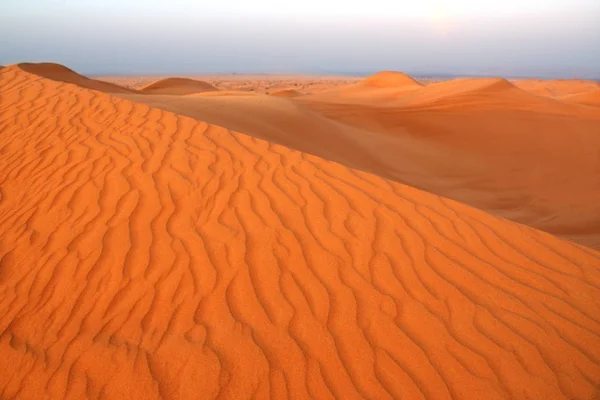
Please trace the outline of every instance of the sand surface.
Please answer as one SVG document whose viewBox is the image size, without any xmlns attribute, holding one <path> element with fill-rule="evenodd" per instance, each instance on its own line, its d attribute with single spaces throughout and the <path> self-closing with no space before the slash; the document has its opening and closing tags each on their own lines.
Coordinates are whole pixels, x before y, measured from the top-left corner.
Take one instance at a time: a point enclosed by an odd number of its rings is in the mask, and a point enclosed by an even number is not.
<svg viewBox="0 0 600 400">
<path fill-rule="evenodd" d="M 600 250 L 600 108 L 588 106 L 598 100 L 598 92 L 590 81 L 590 91 L 557 99 L 535 95 L 502 78 L 465 78 L 424 85 L 401 73 L 384 72 L 352 84 L 334 86 L 316 93 L 278 92 L 268 95 L 238 91 L 221 91 L 189 96 L 150 96 L 138 94 L 118 94 L 124 98 L 221 126 L 315 155 L 465 203 L 499 216 L 522 223 Z"/>
<path fill-rule="evenodd" d="M 13 65 L 0 71 L 0 398 L 139 399 L 354 398 L 389 399 L 592 399 L 600 393 L 600 293 L 599 196 L 600 107 L 533 94 L 504 79 L 467 79 L 425 85 L 393 72 L 292 97 L 221 88 L 207 92 L 177 89 L 176 94 L 155 94 L 86 78 L 54 65 Z"/>
</svg>

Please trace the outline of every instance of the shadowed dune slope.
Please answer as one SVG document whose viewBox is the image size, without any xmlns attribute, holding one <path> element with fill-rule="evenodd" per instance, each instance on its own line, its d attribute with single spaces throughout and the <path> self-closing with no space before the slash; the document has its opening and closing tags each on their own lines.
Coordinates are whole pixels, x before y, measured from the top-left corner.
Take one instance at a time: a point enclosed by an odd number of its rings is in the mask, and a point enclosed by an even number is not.
<svg viewBox="0 0 600 400">
<path fill-rule="evenodd" d="M 149 94 L 176 95 L 188 95 L 192 94 L 216 91 L 219 90 L 207 82 L 186 78 L 167 78 L 152 83 L 140 89 L 141 92 Z"/>
<path fill-rule="evenodd" d="M 275 144 L 121 98 L 38 77 L 15 68 L 0 70 L 0 232 L 0 372 L 0 397 L 22 399 L 54 398 L 235 399 L 243 398 L 512 399 L 592 399 L 600 383 L 600 253 L 446 199 Z"/>
<path fill-rule="evenodd" d="M 107 93 L 117 93 L 121 94 L 130 93 L 134 93 L 137 91 L 114 84 L 98 80 L 91 79 L 81 75 L 74 71 L 62 65 L 53 63 L 22 63 L 11 67 L 21 69 L 26 72 L 36 75 L 40 77 L 56 81 L 74 84 L 84 88 L 100 91 Z"/>
</svg>

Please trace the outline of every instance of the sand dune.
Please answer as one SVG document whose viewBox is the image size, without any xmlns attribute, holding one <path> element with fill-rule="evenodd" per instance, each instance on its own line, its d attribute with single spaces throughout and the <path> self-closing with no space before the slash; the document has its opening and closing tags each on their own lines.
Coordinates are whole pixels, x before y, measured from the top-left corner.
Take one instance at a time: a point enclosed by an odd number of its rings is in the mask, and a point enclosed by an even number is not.
<svg viewBox="0 0 600 400">
<path fill-rule="evenodd" d="M 362 85 L 378 87 L 383 88 L 398 87 L 415 86 L 422 86 L 415 79 L 403 73 L 395 71 L 383 71 L 365 78 L 361 83 Z"/>
<path fill-rule="evenodd" d="M 141 92 L 149 94 L 176 95 L 185 95 L 215 91 L 219 90 L 207 82 L 186 78 L 169 78 L 165 79 L 162 79 L 152 83 L 139 89 Z"/>
<path fill-rule="evenodd" d="M 308 98 L 317 102 L 345 104 L 349 103 L 378 107 L 413 106 L 419 107 L 426 106 L 429 110 L 433 104 L 443 108 L 462 109 L 481 109 L 513 107 L 517 106 L 524 107 L 531 110 L 560 111 L 566 108 L 564 104 L 548 98 L 543 98 L 526 90 L 520 88 L 503 78 L 461 78 L 422 86 L 410 85 L 403 86 L 375 87 L 359 83 L 351 86 L 313 95 Z"/>
<path fill-rule="evenodd" d="M 445 198 L 277 144 L 133 101 L 139 98 L 165 99 L 171 105 L 178 96 L 135 95 L 128 99 L 40 77 L 16 66 L 0 70 L 0 298 L 0 372 L 0 398 L 165 398 L 237 398 L 590 399 L 599 393 L 600 373 L 600 253 Z M 313 115 L 317 113 L 286 98 L 248 95 L 246 105 L 235 95 L 231 106 Z M 343 123 L 317 115 L 337 127 Z M 448 140 L 458 146 L 468 137 Z"/>
<path fill-rule="evenodd" d="M 98 80 L 90 79 L 77 73 L 74 71 L 62 65 L 53 63 L 20 63 L 17 67 L 22 70 L 40 77 L 53 80 L 77 85 L 84 88 L 101 91 L 107 93 L 135 93 L 135 90 L 134 90 L 110 83 Z"/>
<path fill-rule="evenodd" d="M 358 92 L 355 85 L 326 94 L 308 95 L 296 98 L 278 98 L 265 95 L 213 97 L 146 96 L 131 95 L 124 98 L 221 126 L 331 160 L 463 202 L 500 216 L 514 220 L 598 249 L 600 245 L 600 186 L 598 159 L 600 113 L 595 109 L 539 97 L 518 88 L 503 79 L 462 79 L 421 87 L 409 94 L 394 92 L 394 101 L 382 101 L 380 89 Z"/>
<path fill-rule="evenodd" d="M 533 93 L 537 95 L 555 98 L 556 97 L 562 97 L 597 90 L 600 86 L 598 82 L 585 80 L 575 79 L 539 80 L 541 79 L 523 79 L 519 80 L 515 80 L 514 83 L 518 87 Z"/>
<path fill-rule="evenodd" d="M 401 99 L 405 104 L 406 102 L 420 104 L 434 102 L 440 100 L 448 100 L 449 103 L 454 104 L 462 96 L 482 97 L 488 95 L 493 95 L 497 96 L 510 92 L 512 96 L 510 100 L 514 101 L 515 92 L 525 93 L 503 78 L 462 78 L 429 85 L 419 90 L 412 93 L 413 95 Z"/>
<path fill-rule="evenodd" d="M 273 95 L 271 96 L 284 97 L 295 97 L 302 96 L 302 93 L 292 89 L 286 89 L 278 91 L 269 94 Z"/>
<path fill-rule="evenodd" d="M 129 100 L 208 122 L 331 160 L 468 204 L 489 212 L 600 250 L 600 173 L 597 167 L 600 161 L 596 149 L 600 147 L 600 113 L 598 109 L 534 95 L 501 78 L 458 79 L 424 86 L 415 85 L 405 75 L 385 72 L 364 80 L 407 82 L 409 88 L 382 88 L 359 83 L 327 92 L 294 98 L 284 98 L 247 92 L 207 92 L 188 96 L 138 95 L 120 95 Z"/>
<path fill-rule="evenodd" d="M 600 141 L 600 114 L 597 110 L 539 97 L 517 88 L 505 81 L 473 79 L 451 81 L 427 86 L 415 92 L 377 106 L 367 102 L 349 105 L 344 98 L 340 102 L 324 103 L 319 96 L 308 96 L 303 103 L 312 110 L 329 118 L 372 133 L 378 132 L 381 140 L 376 146 L 380 161 L 389 165 L 378 174 L 478 207 L 493 213 L 600 249 L 600 208 L 596 199 L 600 199 L 600 173 L 598 169 Z M 377 167 L 365 166 L 366 170 L 377 171 Z M 357 159 L 356 167 L 363 164 Z"/>
<path fill-rule="evenodd" d="M 600 88 L 593 91 L 566 96 L 563 99 L 564 101 L 576 103 L 580 104 L 596 106 L 600 106 Z"/>
<path fill-rule="evenodd" d="M 388 71 L 384 71 L 363 79 L 357 83 L 351 84 L 312 94 L 310 98 L 317 101 L 326 102 L 364 104 L 374 105 L 391 102 L 401 97 L 414 92 L 422 88 L 421 84 L 411 77 L 401 72 Z"/>
</svg>

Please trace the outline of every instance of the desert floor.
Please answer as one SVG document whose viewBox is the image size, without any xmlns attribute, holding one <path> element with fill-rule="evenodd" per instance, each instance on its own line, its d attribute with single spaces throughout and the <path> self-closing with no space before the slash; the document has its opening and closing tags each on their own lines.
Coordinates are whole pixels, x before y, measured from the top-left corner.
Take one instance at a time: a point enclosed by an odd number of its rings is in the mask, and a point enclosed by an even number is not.
<svg viewBox="0 0 600 400">
<path fill-rule="evenodd" d="M 398 72 L 382 72 L 367 78 L 287 76 L 106 77 L 92 80 L 58 64 L 19 64 L 0 68 L 0 399 L 308 399 L 595 399 L 600 393 L 600 86 L 596 82 L 576 80 L 506 80 L 499 77 L 420 81 Z"/>
</svg>

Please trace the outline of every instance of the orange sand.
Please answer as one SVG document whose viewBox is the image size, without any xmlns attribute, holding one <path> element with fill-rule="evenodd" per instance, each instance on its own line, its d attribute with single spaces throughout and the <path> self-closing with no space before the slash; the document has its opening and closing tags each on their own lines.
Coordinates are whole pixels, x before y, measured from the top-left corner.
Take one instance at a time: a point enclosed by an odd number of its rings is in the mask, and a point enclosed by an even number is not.
<svg viewBox="0 0 600 400">
<path fill-rule="evenodd" d="M 492 213 L 598 249 L 600 245 L 600 179 L 598 148 L 600 144 L 600 109 L 535 95 L 501 78 L 460 79 L 421 86 L 405 75 L 387 73 L 376 75 L 361 82 L 299 97 L 251 95 L 246 92 L 214 92 L 190 96 L 119 95 L 129 100 L 208 122 L 331 160 L 468 204 Z"/>
<path fill-rule="evenodd" d="M 259 398 L 488 399 L 593 399 L 600 391 L 600 252 L 398 182 L 403 175 L 426 183 L 439 192 L 464 193 L 467 199 L 496 195 L 497 204 L 519 204 L 524 214 L 550 210 L 575 225 L 577 213 L 592 212 L 578 227 L 596 236 L 597 170 L 587 165 L 598 155 L 598 108 L 534 97 L 506 82 L 457 82 L 449 86 L 424 86 L 425 92 L 398 92 L 394 104 L 373 105 L 389 87 L 371 87 L 376 93 L 334 93 L 290 99 L 264 95 L 188 96 L 110 93 L 80 77 L 51 75 L 27 66 L 10 66 L 0 71 L 0 367 L 0 398 L 221 399 Z M 201 119 L 227 121 L 249 130 L 240 134 Z M 580 197 L 586 181 L 588 202 L 572 203 Z M 554 203 L 539 198 L 552 194 L 561 198 Z"/>
<path fill-rule="evenodd" d="M 600 88 L 599 82 L 576 79 L 538 80 L 540 79 L 523 79 L 521 80 L 515 80 L 514 83 L 519 87 L 541 96 L 552 97 L 559 97 L 592 91 Z"/>
<path fill-rule="evenodd" d="M 56 81 L 74 84 L 83 88 L 101 91 L 109 93 L 135 93 L 135 90 L 131 89 L 107 82 L 87 78 L 78 74 L 74 71 L 64 66 L 52 63 L 24 63 L 19 64 L 19 68 L 24 71 L 38 76 Z"/>
<path fill-rule="evenodd" d="M 152 83 L 140 89 L 141 92 L 149 94 L 183 95 L 193 94 L 215 91 L 218 89 L 206 82 L 185 78 L 167 78 Z"/>
<path fill-rule="evenodd" d="M 587 105 L 596 106 L 600 106 L 600 87 L 592 91 L 565 96 L 563 99 L 564 101 Z"/>
<path fill-rule="evenodd" d="M 271 95 L 281 97 L 297 97 L 302 95 L 302 93 L 292 89 L 284 89 L 286 90 L 277 91 L 273 93 L 271 93 Z"/>
</svg>

